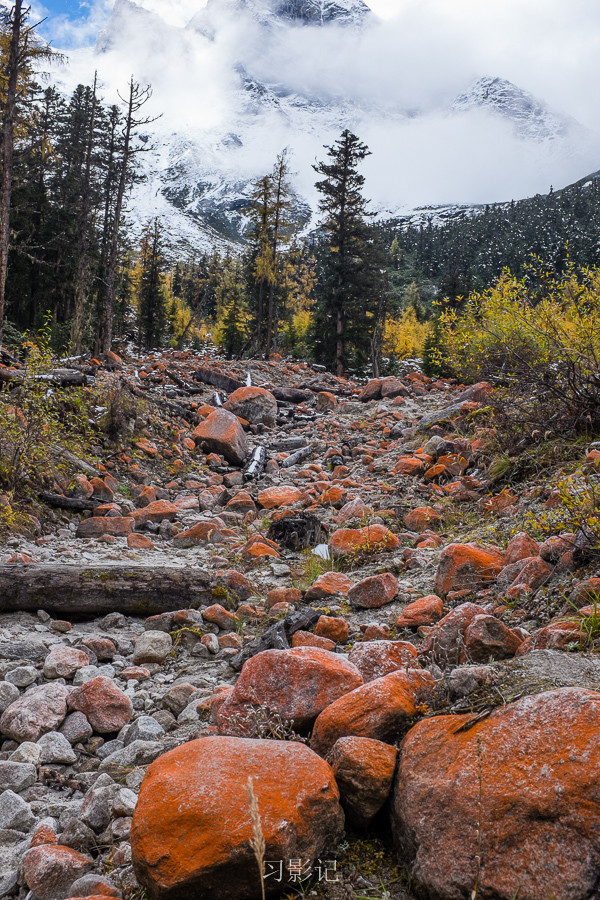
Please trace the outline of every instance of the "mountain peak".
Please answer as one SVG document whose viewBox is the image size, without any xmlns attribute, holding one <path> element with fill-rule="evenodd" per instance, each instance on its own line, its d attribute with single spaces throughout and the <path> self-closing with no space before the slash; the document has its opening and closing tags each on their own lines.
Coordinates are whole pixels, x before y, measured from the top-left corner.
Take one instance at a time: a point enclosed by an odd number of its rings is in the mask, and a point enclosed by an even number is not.
<svg viewBox="0 0 600 900">
<path fill-rule="evenodd" d="M 519 137 L 541 141 L 553 140 L 564 136 L 578 124 L 569 116 L 556 112 L 533 95 L 506 79 L 486 75 L 476 80 L 468 90 L 456 97 L 450 108 L 455 112 L 464 112 L 479 109 L 491 112 L 511 121 Z"/>
<path fill-rule="evenodd" d="M 190 25 L 200 31 L 206 21 L 210 22 L 221 13 L 229 10 L 249 13 L 255 20 L 266 25 L 275 23 L 320 26 L 332 24 L 360 26 L 372 12 L 363 0 L 208 0 L 207 6 L 195 16 Z"/>
</svg>

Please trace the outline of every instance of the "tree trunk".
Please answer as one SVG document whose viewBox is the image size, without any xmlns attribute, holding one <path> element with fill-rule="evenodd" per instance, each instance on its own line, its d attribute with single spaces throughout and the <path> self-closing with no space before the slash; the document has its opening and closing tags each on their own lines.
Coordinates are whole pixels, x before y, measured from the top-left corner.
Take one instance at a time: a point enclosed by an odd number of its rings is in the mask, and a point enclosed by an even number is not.
<svg viewBox="0 0 600 900">
<path fill-rule="evenodd" d="M 126 565 L 30 565 L 25 566 L 9 565 L 0 566 L 0 593 L 3 611 L 35 611 L 42 609 L 53 616 L 90 618 L 112 612 L 141 617 L 184 608 L 195 608 L 215 601 L 212 578 L 203 568 L 186 566 L 182 568 Z"/>
<path fill-rule="evenodd" d="M 16 100 L 19 65 L 21 31 L 23 19 L 22 0 L 16 0 L 11 15 L 11 36 L 7 66 L 5 71 L 6 99 L 2 127 L 2 170 L 0 184 L 0 347 L 2 346 L 5 305 L 5 295 L 10 234 L 10 206 L 11 202 L 14 144 L 14 132 L 16 116 Z"/>
<path fill-rule="evenodd" d="M 339 377 L 343 377 L 344 373 L 344 351 L 343 328 L 343 317 L 341 308 L 338 307 L 336 317 L 336 375 Z"/>
</svg>

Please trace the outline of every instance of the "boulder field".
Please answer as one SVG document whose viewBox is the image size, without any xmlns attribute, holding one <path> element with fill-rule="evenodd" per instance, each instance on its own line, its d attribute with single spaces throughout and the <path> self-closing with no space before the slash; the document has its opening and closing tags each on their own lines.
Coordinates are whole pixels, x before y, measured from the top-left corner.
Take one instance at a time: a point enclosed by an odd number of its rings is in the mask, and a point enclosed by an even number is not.
<svg viewBox="0 0 600 900">
<path fill-rule="evenodd" d="M 0 897 L 9 900 L 246 900 L 302 893 L 331 900 L 374 897 L 398 900 L 592 900 L 600 891 L 600 630 L 597 625 L 600 578 L 597 555 L 566 517 L 560 518 L 561 493 L 545 481 L 498 487 L 488 475 L 495 441 L 483 418 L 493 387 L 428 379 L 414 362 L 392 376 L 359 383 L 282 358 L 237 363 L 181 350 L 118 360 L 121 384 L 143 401 L 117 446 L 99 443 L 94 461 L 75 459 L 46 493 L 47 508 L 31 510 L 28 532 L 8 531 L 0 545 Z M 591 481 L 600 479 L 594 447 L 581 447 L 581 463 Z M 115 376 L 98 368 L 97 381 Z"/>
</svg>

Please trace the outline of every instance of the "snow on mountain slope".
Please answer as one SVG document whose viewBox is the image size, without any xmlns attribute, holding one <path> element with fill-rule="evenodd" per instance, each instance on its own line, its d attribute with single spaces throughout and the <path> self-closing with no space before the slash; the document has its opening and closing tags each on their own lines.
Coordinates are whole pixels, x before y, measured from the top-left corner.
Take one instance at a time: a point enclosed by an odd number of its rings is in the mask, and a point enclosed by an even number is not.
<svg viewBox="0 0 600 900">
<path fill-rule="evenodd" d="M 307 224 L 317 203 L 312 165 L 347 126 L 373 150 L 364 165 L 366 191 L 379 215 L 429 215 L 430 208 L 491 202 L 548 190 L 549 185 L 569 182 L 597 166 L 600 142 L 567 116 L 556 112 L 508 81 L 484 76 L 457 96 L 437 90 L 435 102 L 423 103 L 416 81 L 412 93 L 400 79 L 395 38 L 361 0 L 211 0 L 201 9 L 191 0 L 116 0 L 112 15 L 95 46 L 70 53 L 71 67 L 57 70 L 56 77 L 67 91 L 80 81 L 90 81 L 96 68 L 111 102 L 130 76 L 154 86 L 150 114 L 162 114 L 143 137 L 156 151 L 143 155 L 147 181 L 136 187 L 130 206 L 137 222 L 160 214 L 172 241 L 181 248 L 222 246 L 243 240 L 247 224 L 246 212 L 253 182 L 268 171 L 284 146 L 291 150 L 299 221 Z"/>
</svg>

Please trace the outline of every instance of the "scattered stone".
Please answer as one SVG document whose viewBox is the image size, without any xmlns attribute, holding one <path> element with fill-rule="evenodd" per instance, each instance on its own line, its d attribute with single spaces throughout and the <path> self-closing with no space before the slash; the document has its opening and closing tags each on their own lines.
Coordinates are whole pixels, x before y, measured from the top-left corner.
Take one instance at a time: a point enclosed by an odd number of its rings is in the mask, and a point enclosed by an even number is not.
<svg viewBox="0 0 600 900">
<path fill-rule="evenodd" d="M 70 690 L 60 683 L 50 683 L 32 688 L 8 706 L 0 718 L 0 731 L 7 737 L 20 743 L 24 741 L 36 742 L 44 733 L 55 730 L 63 721 L 67 712 L 66 700 Z"/>
<path fill-rule="evenodd" d="M 163 663 L 172 650 L 173 642 L 170 634 L 160 631 L 152 631 L 150 630 L 145 632 L 136 640 L 133 657 L 134 664 L 149 663 Z"/>
<path fill-rule="evenodd" d="M 382 808 L 390 793 L 396 766 L 397 750 L 388 744 L 368 738 L 349 736 L 338 739 L 327 759 L 332 767 L 340 793 L 341 803 L 348 819 L 355 827 L 366 828 Z"/>
<path fill-rule="evenodd" d="M 471 590 L 476 590 L 492 583 L 502 568 L 503 564 L 503 557 L 500 552 L 492 548 L 485 548 L 479 547 L 474 544 L 451 544 L 442 551 L 434 585 L 434 593 L 443 598 L 450 592 L 467 588 Z"/>
<path fill-rule="evenodd" d="M 365 578 L 348 591 L 348 601 L 353 607 L 370 609 L 377 608 L 391 603 L 397 596 L 399 589 L 398 581 L 390 572 Z"/>
<path fill-rule="evenodd" d="M 132 703 L 129 697 L 125 694 L 109 679 L 103 676 L 99 676 L 72 691 L 68 696 L 68 703 L 69 709 L 81 711 L 85 714 L 94 731 L 101 734 L 119 731 L 130 719 L 132 711 Z"/>
<path fill-rule="evenodd" d="M 26 884 L 39 900 L 63 900 L 70 896 L 70 890 L 74 881 L 92 868 L 92 861 L 80 853 L 68 847 L 61 845 L 46 845 L 30 849 L 24 856 L 24 873 Z"/>
<path fill-rule="evenodd" d="M 265 860 L 318 859 L 334 845 L 343 821 L 337 789 L 331 768 L 304 745 L 296 742 L 253 740 L 222 737 L 207 737 L 186 744 L 164 755 L 149 768 L 141 788 L 131 830 L 133 863 L 137 879 L 154 900 L 200 896 L 221 900 L 246 900 L 260 892 L 256 862 L 250 843 L 253 833 L 247 784 L 250 779 L 265 843 Z"/>
</svg>

